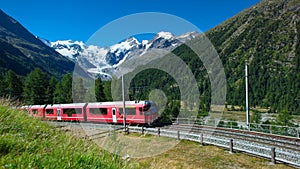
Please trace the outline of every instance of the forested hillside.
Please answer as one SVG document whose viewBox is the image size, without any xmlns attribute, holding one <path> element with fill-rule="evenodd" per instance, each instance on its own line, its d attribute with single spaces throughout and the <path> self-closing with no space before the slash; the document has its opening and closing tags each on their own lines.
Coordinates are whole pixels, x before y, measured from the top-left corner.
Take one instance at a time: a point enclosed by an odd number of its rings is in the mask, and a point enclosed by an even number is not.
<svg viewBox="0 0 300 169">
<path fill-rule="evenodd" d="M 254 107 L 257 106 L 270 107 L 272 112 L 276 112 L 284 109 L 296 113 L 300 113 L 300 74 L 299 70 L 300 62 L 300 2 L 295 0 L 265 0 L 260 3 L 244 11 L 238 15 L 209 31 L 206 34 L 211 40 L 218 52 L 225 68 L 227 79 L 228 95 L 227 100 L 228 104 L 240 105 L 244 105 L 245 92 L 244 69 L 245 62 L 249 61 L 249 69 L 250 105 Z"/>
</svg>

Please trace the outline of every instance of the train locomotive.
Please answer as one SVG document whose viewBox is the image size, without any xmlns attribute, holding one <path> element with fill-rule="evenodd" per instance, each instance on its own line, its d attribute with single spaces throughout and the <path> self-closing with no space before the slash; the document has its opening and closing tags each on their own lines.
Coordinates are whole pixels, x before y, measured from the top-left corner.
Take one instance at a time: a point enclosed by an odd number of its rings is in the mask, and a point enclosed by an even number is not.
<svg viewBox="0 0 300 169">
<path fill-rule="evenodd" d="M 22 108 L 28 111 L 31 116 L 41 118 L 48 120 L 63 121 L 74 121 L 85 122 L 108 123 L 118 124 L 124 122 L 123 109 L 123 101 L 118 101 L 116 102 L 105 102 L 83 103 L 57 104 L 49 105 L 37 105 L 23 106 Z M 153 123 L 158 117 L 158 111 L 156 105 L 151 101 L 125 101 L 126 123 L 129 124 L 142 124 L 149 125 Z"/>
</svg>

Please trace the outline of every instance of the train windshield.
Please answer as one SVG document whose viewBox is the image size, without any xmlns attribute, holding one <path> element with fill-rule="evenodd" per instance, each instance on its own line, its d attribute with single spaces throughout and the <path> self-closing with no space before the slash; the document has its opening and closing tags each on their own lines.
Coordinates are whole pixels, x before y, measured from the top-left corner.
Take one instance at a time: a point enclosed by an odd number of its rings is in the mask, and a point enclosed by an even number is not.
<svg viewBox="0 0 300 169">
<path fill-rule="evenodd" d="M 146 101 L 145 104 L 144 110 L 145 114 L 151 114 L 149 113 L 153 114 L 157 114 L 158 112 L 156 105 L 152 102 L 148 101 Z"/>
</svg>

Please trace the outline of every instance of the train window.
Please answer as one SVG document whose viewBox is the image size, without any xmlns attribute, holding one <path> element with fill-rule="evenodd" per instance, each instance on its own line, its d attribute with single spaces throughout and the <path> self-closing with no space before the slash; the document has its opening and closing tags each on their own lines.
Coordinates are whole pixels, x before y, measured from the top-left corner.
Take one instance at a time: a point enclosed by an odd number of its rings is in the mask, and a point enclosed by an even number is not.
<svg viewBox="0 0 300 169">
<path fill-rule="evenodd" d="M 89 110 L 90 114 L 94 114 L 107 115 L 107 108 L 90 108 Z"/>
<path fill-rule="evenodd" d="M 38 109 L 32 109 L 32 114 L 38 114 Z"/>
<path fill-rule="evenodd" d="M 132 108 L 125 108 L 126 114 L 129 115 L 136 115 L 136 108 L 134 107 Z"/>
<path fill-rule="evenodd" d="M 77 109 L 71 108 L 67 109 L 63 109 L 63 113 L 68 115 L 68 117 L 72 117 L 73 114 L 82 114 L 82 109 L 80 108 L 75 108 Z"/>
<path fill-rule="evenodd" d="M 46 109 L 46 114 L 54 114 L 54 113 L 53 109 Z"/>
</svg>

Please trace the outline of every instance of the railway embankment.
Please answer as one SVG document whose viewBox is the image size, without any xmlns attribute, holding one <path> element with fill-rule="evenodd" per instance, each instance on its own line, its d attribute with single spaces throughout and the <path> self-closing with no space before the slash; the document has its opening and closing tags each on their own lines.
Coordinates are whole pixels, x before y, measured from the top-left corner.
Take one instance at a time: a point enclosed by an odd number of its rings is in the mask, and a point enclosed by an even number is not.
<svg viewBox="0 0 300 169">
<path fill-rule="evenodd" d="M 68 134 L 52 126 L 37 119 L 30 117 L 25 113 L 17 109 L 12 109 L 0 103 L 0 168 L 124 168 L 125 165 L 122 159 L 117 157 L 102 150 L 91 141 L 79 138 Z"/>
</svg>

